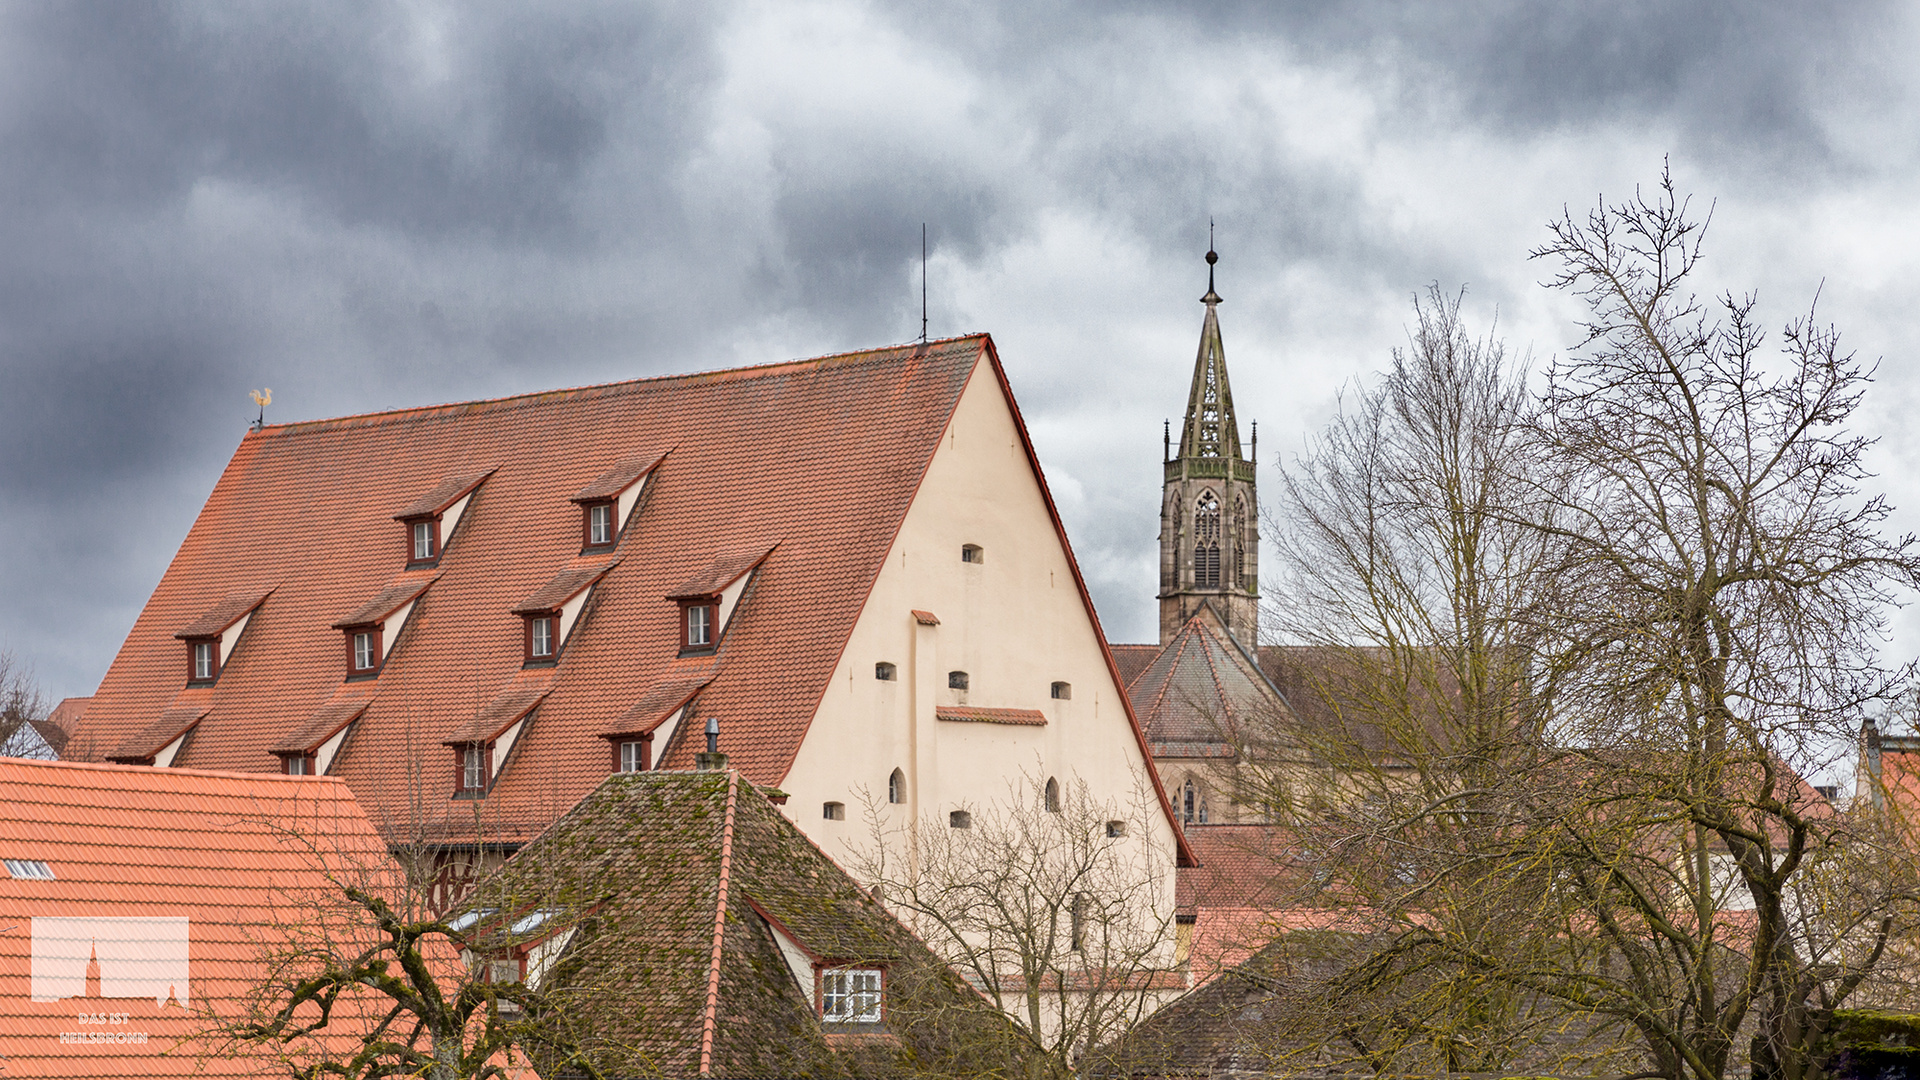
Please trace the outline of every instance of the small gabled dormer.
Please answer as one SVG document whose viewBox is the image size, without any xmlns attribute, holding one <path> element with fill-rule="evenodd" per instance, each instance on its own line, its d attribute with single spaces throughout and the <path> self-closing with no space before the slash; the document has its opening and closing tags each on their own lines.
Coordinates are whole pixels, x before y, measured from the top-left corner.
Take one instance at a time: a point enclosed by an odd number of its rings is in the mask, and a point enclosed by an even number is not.
<svg viewBox="0 0 1920 1080">
<path fill-rule="evenodd" d="M 326 775 L 370 702 L 369 698 L 328 701 L 298 729 L 274 745 L 269 752 L 280 761 L 282 773 L 289 775 Z"/>
<path fill-rule="evenodd" d="M 735 609 L 774 546 L 770 545 L 725 553 L 717 557 L 701 572 L 669 592 L 666 597 L 679 605 L 679 656 L 695 656 L 711 653 L 717 649 L 730 625 Z"/>
<path fill-rule="evenodd" d="M 489 468 L 479 472 L 447 477 L 392 518 L 404 525 L 408 569 L 436 566 L 445 547 L 451 540 L 476 490 L 496 470 Z"/>
<path fill-rule="evenodd" d="M 513 613 L 522 618 L 523 661 L 525 666 L 549 666 L 556 663 L 597 583 L 617 564 L 618 559 L 587 565 L 573 566 L 563 570 L 545 585 L 513 608 Z"/>
<path fill-rule="evenodd" d="M 211 609 L 173 636 L 186 643 L 187 686 L 210 686 L 217 680 L 253 615 L 273 589 L 269 587 L 231 593 Z"/>
<path fill-rule="evenodd" d="M 624 459 L 570 499 L 581 508 L 582 553 L 608 552 L 617 544 L 653 470 L 658 466 L 664 453 Z"/>
<path fill-rule="evenodd" d="M 491 702 L 442 743 L 454 751 L 455 781 L 453 794 L 454 798 L 484 798 L 508 763 L 512 751 L 531 722 L 535 711 L 551 689 L 549 683 L 517 681 L 506 688 Z"/>
<path fill-rule="evenodd" d="M 695 676 L 665 679 L 655 684 L 611 726 L 599 734 L 611 745 L 613 770 L 617 772 L 637 772 L 652 769 L 664 757 L 681 722 L 697 695 L 714 678 L 710 672 Z"/>
<path fill-rule="evenodd" d="M 343 632 L 347 664 L 346 677 L 351 680 L 372 678 L 378 675 L 419 598 L 438 576 L 415 576 L 390 584 L 353 612 L 332 624 L 333 628 Z"/>
</svg>

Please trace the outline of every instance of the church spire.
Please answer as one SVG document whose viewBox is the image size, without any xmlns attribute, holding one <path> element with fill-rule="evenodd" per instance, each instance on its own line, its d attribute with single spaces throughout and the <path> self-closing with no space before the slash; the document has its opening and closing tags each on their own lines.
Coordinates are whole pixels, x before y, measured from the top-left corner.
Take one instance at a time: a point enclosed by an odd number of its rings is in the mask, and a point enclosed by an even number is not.
<svg viewBox="0 0 1920 1080">
<path fill-rule="evenodd" d="M 1213 269 L 1219 257 L 1209 246 L 1209 279 L 1200 345 L 1177 454 L 1165 460 L 1161 518 L 1161 643 L 1171 642 L 1189 619 L 1207 609 L 1241 642 L 1251 645 L 1258 641 L 1258 510 L 1255 463 L 1242 454 L 1218 318 Z"/>
<path fill-rule="evenodd" d="M 1214 287 L 1214 268 L 1219 256 L 1210 248 L 1205 257 L 1209 267 L 1209 288 L 1202 300 L 1206 309 L 1179 449 L 1179 458 L 1229 458 L 1236 461 L 1243 460 L 1216 308 L 1222 301 Z"/>
</svg>

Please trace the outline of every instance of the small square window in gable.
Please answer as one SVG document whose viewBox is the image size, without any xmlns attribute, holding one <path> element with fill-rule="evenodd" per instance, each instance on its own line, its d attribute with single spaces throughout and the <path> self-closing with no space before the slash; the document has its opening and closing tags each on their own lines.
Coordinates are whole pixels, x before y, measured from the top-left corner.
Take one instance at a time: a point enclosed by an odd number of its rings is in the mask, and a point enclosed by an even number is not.
<svg viewBox="0 0 1920 1080">
<path fill-rule="evenodd" d="M 404 540 L 408 566 L 416 568 L 437 565 L 446 545 L 451 541 L 478 488 L 496 470 L 489 468 L 479 471 L 448 476 L 392 517 L 404 526 Z"/>
<path fill-rule="evenodd" d="M 191 686 L 214 685 L 247 627 L 273 589 L 269 587 L 232 592 L 200 617 L 173 635 L 186 644 L 187 684 Z"/>
<path fill-rule="evenodd" d="M 582 552 L 606 551 L 618 543 L 654 471 L 665 455 L 661 453 L 630 457 L 616 464 L 570 499 L 580 507 Z"/>
</svg>

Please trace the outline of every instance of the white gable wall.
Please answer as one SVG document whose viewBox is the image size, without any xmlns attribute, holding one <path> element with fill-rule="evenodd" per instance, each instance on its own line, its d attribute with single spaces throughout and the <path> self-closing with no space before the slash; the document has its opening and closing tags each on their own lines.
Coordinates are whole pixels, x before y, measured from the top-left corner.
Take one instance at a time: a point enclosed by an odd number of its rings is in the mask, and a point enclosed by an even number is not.
<svg viewBox="0 0 1920 1080">
<path fill-rule="evenodd" d="M 1115 683 L 997 380 L 984 358 L 976 368 L 849 640 L 842 662 L 781 788 L 791 795 L 784 811 L 831 855 L 846 862 L 850 847 L 869 844 L 862 789 L 898 824 L 910 816 L 945 827 L 950 810 L 1007 800 L 1010 784 L 1056 776 L 1065 792 L 1083 779 L 1095 796 L 1131 809 L 1140 790 L 1151 800 L 1149 765 L 1127 721 L 1123 689 Z M 1039 710 L 1049 718 L 1045 728 L 934 720 L 934 708 L 951 704 Z M 1154 839 L 1165 864 L 1165 904 L 1172 905 L 1174 828 L 1153 803 Z M 906 806 L 886 806 L 888 776 L 897 767 L 908 777 Z M 846 803 L 846 820 L 825 820 L 823 802 Z M 962 563 L 961 548 L 968 543 L 983 548 L 982 563 Z M 896 664 L 898 681 L 876 680 L 875 663 Z M 969 690 L 949 690 L 948 672 L 967 671 Z M 920 627 L 910 613 L 914 608 L 934 613 L 941 625 Z M 1072 684 L 1070 701 L 1050 697 L 1055 680 Z"/>
</svg>

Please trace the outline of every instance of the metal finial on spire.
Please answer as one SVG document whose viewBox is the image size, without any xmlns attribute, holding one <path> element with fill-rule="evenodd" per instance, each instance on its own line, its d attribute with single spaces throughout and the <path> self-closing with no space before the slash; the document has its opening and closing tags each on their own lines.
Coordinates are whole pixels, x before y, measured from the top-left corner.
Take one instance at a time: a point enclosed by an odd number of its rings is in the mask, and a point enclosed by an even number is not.
<svg viewBox="0 0 1920 1080">
<path fill-rule="evenodd" d="M 1209 227 L 1209 249 L 1205 256 L 1209 269 L 1209 284 L 1208 293 L 1202 298 L 1202 302 L 1212 305 L 1223 302 L 1215 290 L 1214 275 L 1214 267 L 1219 258 L 1214 246 L 1214 223 L 1210 218 Z"/>
</svg>

